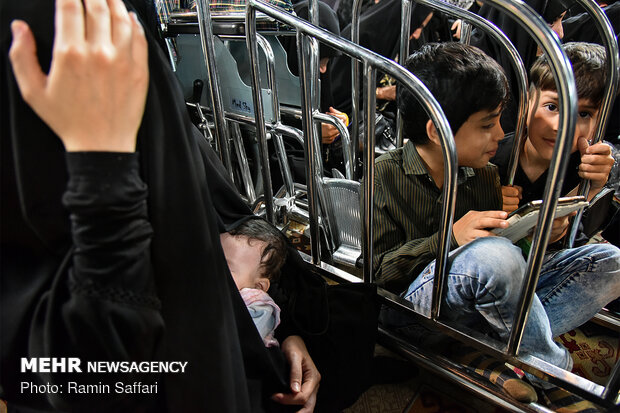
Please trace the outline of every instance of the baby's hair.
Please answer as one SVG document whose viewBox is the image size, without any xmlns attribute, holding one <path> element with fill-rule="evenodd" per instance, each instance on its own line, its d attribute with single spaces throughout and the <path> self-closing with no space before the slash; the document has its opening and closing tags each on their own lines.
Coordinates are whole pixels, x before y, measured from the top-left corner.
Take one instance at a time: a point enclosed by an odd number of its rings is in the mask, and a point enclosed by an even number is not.
<svg viewBox="0 0 620 413">
<path fill-rule="evenodd" d="M 280 271 L 286 260 L 288 252 L 288 244 L 284 234 L 271 224 L 264 219 L 257 218 L 253 219 L 248 219 L 233 229 L 229 231 L 229 234 L 236 237 L 241 236 L 247 237 L 249 245 L 254 241 L 261 241 L 267 243 L 261 255 L 261 268 L 263 272 L 262 276 L 272 281 L 277 281 L 280 275 Z"/>
<path fill-rule="evenodd" d="M 562 46 L 571 63 L 573 71 L 579 99 L 588 99 L 596 106 L 600 105 L 602 101 L 605 88 L 606 75 L 607 71 L 607 63 L 605 50 L 603 46 L 584 42 L 569 42 Z M 549 61 L 546 55 L 541 55 L 535 62 L 530 71 L 530 91 L 537 89 L 543 91 L 557 91 L 555 81 L 551 71 Z"/>
</svg>

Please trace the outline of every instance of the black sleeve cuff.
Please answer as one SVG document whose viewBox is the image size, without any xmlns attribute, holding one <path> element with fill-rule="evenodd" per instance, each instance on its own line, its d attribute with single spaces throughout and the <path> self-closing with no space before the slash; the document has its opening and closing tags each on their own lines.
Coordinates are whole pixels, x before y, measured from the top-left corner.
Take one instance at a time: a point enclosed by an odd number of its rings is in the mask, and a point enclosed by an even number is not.
<svg viewBox="0 0 620 413">
<path fill-rule="evenodd" d="M 129 171 L 137 171 L 139 166 L 138 157 L 138 153 L 100 152 L 66 152 L 66 157 L 68 172 L 70 176 L 88 176 L 88 177 L 120 175 L 125 174 Z"/>
</svg>

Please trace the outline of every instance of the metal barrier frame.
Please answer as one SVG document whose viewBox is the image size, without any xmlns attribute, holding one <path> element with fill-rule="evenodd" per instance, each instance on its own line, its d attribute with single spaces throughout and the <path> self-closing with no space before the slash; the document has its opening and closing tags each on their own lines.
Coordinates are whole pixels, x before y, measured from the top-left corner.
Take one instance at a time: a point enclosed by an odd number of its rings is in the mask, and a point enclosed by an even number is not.
<svg viewBox="0 0 620 413">
<path fill-rule="evenodd" d="M 460 8 L 451 4 L 440 1 L 430 0 L 413 0 L 419 3 L 453 16 L 457 17 L 465 23 L 468 23 L 483 30 L 488 34 L 496 41 L 503 46 L 509 57 L 518 79 L 518 109 L 515 132 L 515 138 L 511 156 L 511 160 L 508 170 L 508 178 L 507 185 L 513 185 L 518 162 L 518 153 L 524 142 L 525 127 L 528 98 L 528 75 L 524 64 L 518 51 L 510 40 L 497 26 L 476 14 Z M 409 27 L 410 18 L 407 22 L 407 27 Z M 403 2 L 410 2 L 411 0 L 403 0 Z"/>
<path fill-rule="evenodd" d="M 467 33 L 471 34 L 470 24 L 483 30 L 487 33 L 505 49 L 518 78 L 518 110 L 515 134 L 515 144 L 513 148 L 513 154 L 509 168 L 509 174 L 508 185 L 512 185 L 517 167 L 514 154 L 518 154 L 518 150 L 522 145 L 524 138 L 528 96 L 528 78 L 526 69 L 518 52 L 508 37 L 492 23 L 474 13 L 465 10 L 446 2 L 432 0 L 401 0 L 401 27 L 399 57 L 402 65 L 409 54 L 409 37 L 412 8 L 412 1 L 425 5 L 431 8 L 459 18 L 466 24 L 464 28 Z M 360 87 L 359 63 L 355 61 L 352 65 L 352 119 L 358 119 L 358 96 L 357 91 Z M 359 24 L 361 8 L 361 0 L 354 0 L 351 36 L 354 43 L 359 44 Z M 397 128 L 397 138 L 396 147 L 403 146 L 402 124 L 402 114 L 398 108 L 396 122 Z M 355 129 L 352 136 L 357 136 Z M 462 42 L 469 43 L 464 41 L 462 36 Z"/>
<path fill-rule="evenodd" d="M 574 133 L 577 95 L 570 64 L 553 33 L 544 22 L 529 6 L 518 0 L 484 0 L 517 20 L 539 43 L 550 59 L 552 72 L 558 86 L 560 119 L 560 127 L 543 199 L 544 203 L 527 263 L 526 282 L 521 292 L 521 304 L 515 315 L 514 327 L 506 348 L 502 349 L 473 334 L 469 336 L 439 320 L 442 290 L 445 284 L 446 264 L 454 210 L 456 179 L 456 156 L 452 133 L 440 107 L 425 86 L 405 69 L 391 61 L 280 10 L 259 0 L 249 0 L 246 15 L 246 37 L 252 60 L 257 58 L 256 10 L 260 11 L 296 29 L 297 33 L 303 95 L 302 106 L 305 140 L 308 194 L 312 254 L 310 263 L 322 268 L 318 245 L 318 209 L 316 204 L 317 178 L 316 152 L 317 134 L 313 115 L 317 106 L 315 90 L 318 85 L 312 80 L 316 77 L 317 53 L 316 39 L 342 51 L 349 56 L 364 63 L 366 144 L 364 148 L 364 209 L 363 236 L 364 282 L 372 282 L 372 241 L 374 169 L 374 123 L 367 121 L 374 116 L 375 98 L 374 84 L 377 69 L 391 75 L 412 91 L 419 99 L 428 104 L 427 113 L 436 126 L 439 133 L 444 154 L 445 177 L 444 182 L 445 194 L 440 226 L 442 230 L 439 244 L 431 313 L 429 322 L 461 340 L 475 344 L 520 365 L 526 364 L 545 373 L 550 381 L 560 383 L 567 389 L 608 406 L 614 406 L 620 384 L 620 370 L 618 363 L 606 387 L 600 386 L 530 356 L 517 357 L 524 326 L 534 294 L 548 239 Z M 264 118 L 262 114 L 262 97 L 255 86 L 259 84 L 257 66 L 253 65 L 253 95 L 256 118 L 257 135 L 266 135 Z M 411 311 L 411 305 L 382 290 L 382 295 L 386 301 Z M 601 119 L 598 129 L 602 128 L 607 119 Z M 310 15 L 313 16 L 313 5 L 310 1 Z"/>
<path fill-rule="evenodd" d="M 582 6 L 592 18 L 601 36 L 606 51 L 607 61 L 607 83 L 592 143 L 598 143 L 602 141 L 619 87 L 620 77 L 620 60 L 618 43 L 613 28 L 604 12 L 594 0 L 577 0 L 576 3 Z M 567 240 L 567 245 L 572 248 L 577 234 L 580 221 L 584 210 L 580 209 L 573 220 Z M 578 194 L 587 197 L 590 189 L 590 180 L 582 180 L 579 189 Z"/>
<path fill-rule="evenodd" d="M 303 36 L 311 36 L 364 63 L 366 109 L 363 114 L 367 121 L 370 117 L 369 108 L 374 108 L 374 89 L 367 85 L 373 85 L 376 68 L 393 76 L 429 104 L 429 115 L 443 136 L 442 146 L 446 152 L 444 159 L 446 166 L 445 198 L 441 226 L 444 236 L 440 242 L 435 287 L 430 322 L 449 331 L 455 336 L 478 345 L 520 365 L 530 366 L 545 373 L 550 381 L 563 384 L 565 388 L 611 406 L 617 379 L 613 376 L 608 387 L 604 388 L 531 356 L 517 357 L 524 326 L 534 294 L 556 207 L 575 128 L 577 94 L 570 63 L 561 48 L 555 35 L 538 14 L 523 2 L 516 0 L 486 0 L 491 4 L 514 18 L 536 39 L 551 61 L 552 73 L 558 86 L 559 95 L 560 125 L 549 176 L 545 190 L 543 210 L 539 220 L 527 266 L 526 282 L 521 293 L 521 306 L 517 309 L 513 330 L 507 345 L 501 350 L 484 340 L 465 334 L 438 320 L 445 269 L 445 260 L 448 251 L 445 235 L 450 233 L 454 201 L 455 157 L 452 135 L 441 110 L 426 88 L 400 66 L 389 60 L 294 17 L 258 0 L 249 0 L 246 19 L 248 46 L 252 47 L 255 35 L 254 12 L 258 10 L 298 30 L 299 43 L 303 44 Z M 374 151 L 374 133 L 371 121 L 366 123 L 367 143 L 364 156 L 364 202 L 365 216 L 363 230 L 364 282 L 372 282 L 372 211 Z M 312 189 L 316 184 L 314 177 L 309 176 L 308 184 L 309 194 L 311 237 L 316 235 L 312 228 L 317 226 Z M 305 115 L 310 118 L 312 111 L 312 100 L 308 96 L 310 92 L 307 76 L 301 76 L 305 99 Z M 319 256 L 317 243 L 313 241 L 310 262 L 318 267 L 325 267 Z M 409 311 L 412 307 L 385 291 L 381 291 L 386 300 Z M 308 171 L 315 171 L 312 143 L 307 142 L 308 155 L 306 160 Z M 260 94 L 255 94 L 255 107 L 260 105 Z M 302 53 L 302 69 L 308 62 Z"/>
<path fill-rule="evenodd" d="M 232 166 L 230 154 L 229 140 L 230 136 L 227 125 L 224 119 L 224 113 L 221 94 L 219 86 L 219 79 L 217 75 L 216 66 L 214 57 L 215 53 L 213 41 L 213 31 L 208 0 L 197 0 L 197 13 L 202 50 L 205 61 L 205 66 L 208 75 L 210 99 L 212 104 L 215 127 L 215 138 L 217 151 L 231 178 L 234 182 L 234 177 L 232 173 Z"/>
<path fill-rule="evenodd" d="M 449 190 L 442 213 L 442 221 L 445 227 L 450 228 L 454 205 L 454 190 L 456 182 L 456 156 L 452 134 L 441 108 L 425 86 L 408 71 L 386 58 L 364 49 L 329 32 L 279 10 L 274 6 L 255 0 L 249 0 L 247 7 L 246 24 L 249 48 L 254 48 L 256 43 L 255 11 L 258 10 L 288 25 L 297 29 L 299 42 L 303 44 L 304 36 L 312 36 L 354 58 L 364 62 L 367 77 L 372 78 L 377 68 L 393 76 L 411 90 L 417 96 L 430 104 L 427 110 L 430 117 L 437 126 L 443 146 L 448 149 L 443 159 L 446 169 L 444 185 Z M 374 145 L 372 145 L 373 150 L 366 150 L 366 163 L 364 173 L 364 208 L 367 212 L 372 210 L 374 151 Z M 315 235 L 317 226 L 316 207 L 311 207 L 316 200 L 313 194 L 317 185 L 315 173 L 307 172 L 311 235 Z M 311 119 L 314 103 L 310 96 L 312 92 L 306 74 L 300 77 L 304 94 L 304 119 Z M 307 171 L 316 171 L 315 158 L 312 152 L 315 146 L 310 137 L 308 121 L 305 123 L 307 158 L 306 156 Z M 372 242 L 366 242 L 364 250 L 364 280 L 372 283 L 372 265 L 369 260 L 372 254 Z M 364 239 L 369 240 L 372 223 L 372 212 L 367 215 L 363 226 Z M 441 256 L 447 256 L 449 234 L 444 234 L 439 247 Z M 311 243 L 312 260 L 314 264 L 320 264 L 318 245 Z M 374 88 L 367 88 L 366 95 L 370 102 L 369 108 L 374 108 Z M 309 66 L 305 57 L 311 53 L 300 53 L 302 61 L 301 70 L 305 71 Z M 373 122 L 367 122 L 369 139 L 374 139 Z M 262 106 L 261 97 L 258 93 L 254 93 L 255 100 L 254 104 L 257 109 Z M 444 265 L 438 265 L 439 278 L 442 278 L 445 269 Z"/>
</svg>

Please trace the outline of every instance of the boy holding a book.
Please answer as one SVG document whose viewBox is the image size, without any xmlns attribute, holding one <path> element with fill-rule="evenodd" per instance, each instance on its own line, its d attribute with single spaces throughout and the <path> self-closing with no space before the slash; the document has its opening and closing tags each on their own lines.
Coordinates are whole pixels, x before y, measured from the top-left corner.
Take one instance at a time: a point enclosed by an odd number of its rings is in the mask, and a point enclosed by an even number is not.
<svg viewBox="0 0 620 413">
<path fill-rule="evenodd" d="M 521 250 L 505 238 L 493 236 L 491 229 L 508 227 L 507 212 L 502 209 L 502 193 L 497 167 L 489 163 L 504 136 L 499 119 L 508 95 L 507 80 L 500 66 L 477 48 L 457 43 L 426 44 L 407 59 L 406 67 L 424 83 L 442 106 L 454 134 L 459 167 L 456 204 L 448 264 L 447 286 L 442 299 L 442 318 L 494 336 L 505 342 L 509 337 L 526 269 L 526 261 Z M 403 132 L 408 141 L 403 147 L 380 156 L 376 162 L 374 212 L 374 266 L 377 283 L 411 301 L 417 312 L 427 315 L 430 311 L 441 207 L 444 167 L 440 142 L 434 125 L 410 91 L 398 87 L 399 105 L 405 120 Z M 552 339 L 586 322 L 606 304 L 620 295 L 620 250 L 610 245 L 589 245 L 546 255 L 522 339 L 520 354 L 530 354 L 569 371 L 573 362 L 567 350 Z M 413 322 L 393 312 L 383 314 L 383 321 L 390 327 L 407 329 Z M 567 228 L 563 220 L 555 220 L 550 242 L 559 240 Z"/>
</svg>

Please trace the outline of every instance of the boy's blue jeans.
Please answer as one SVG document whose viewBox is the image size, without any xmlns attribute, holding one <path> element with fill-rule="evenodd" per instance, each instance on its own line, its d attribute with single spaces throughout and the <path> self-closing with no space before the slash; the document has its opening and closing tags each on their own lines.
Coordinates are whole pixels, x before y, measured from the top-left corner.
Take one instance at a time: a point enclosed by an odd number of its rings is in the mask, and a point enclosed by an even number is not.
<svg viewBox="0 0 620 413">
<path fill-rule="evenodd" d="M 610 244 L 594 244 L 547 254 L 543 263 L 536 292 L 525 328 L 520 349 L 521 354 L 530 354 L 562 368 L 570 370 L 572 362 L 567 350 L 553 341 L 553 337 L 575 328 L 592 318 L 603 306 L 620 296 L 620 249 Z M 503 237 L 485 237 L 476 240 L 451 252 L 449 256 L 449 272 L 447 289 L 444 293 L 441 314 L 445 318 L 478 330 L 490 327 L 505 343 L 508 339 L 523 282 L 526 264 L 520 249 Z M 435 264 L 433 260 L 402 296 L 412 302 L 417 312 L 428 315 L 430 311 Z M 389 311 L 381 317 L 387 324 L 402 330 L 421 331 L 419 327 L 413 326 L 401 316 Z"/>
</svg>

